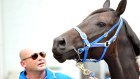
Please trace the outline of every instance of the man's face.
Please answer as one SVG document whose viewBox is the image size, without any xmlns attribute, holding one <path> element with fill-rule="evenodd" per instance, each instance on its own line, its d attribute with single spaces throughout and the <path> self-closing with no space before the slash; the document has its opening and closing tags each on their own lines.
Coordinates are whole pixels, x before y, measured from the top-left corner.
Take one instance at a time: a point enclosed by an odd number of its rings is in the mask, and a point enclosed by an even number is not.
<svg viewBox="0 0 140 79">
<path fill-rule="evenodd" d="M 26 70 L 33 71 L 42 71 L 46 69 L 46 60 L 45 59 L 46 53 L 42 52 L 37 52 L 29 51 L 31 52 L 27 52 L 24 58 L 23 60 L 22 58 L 22 62 L 25 64 L 23 65 Z"/>
</svg>

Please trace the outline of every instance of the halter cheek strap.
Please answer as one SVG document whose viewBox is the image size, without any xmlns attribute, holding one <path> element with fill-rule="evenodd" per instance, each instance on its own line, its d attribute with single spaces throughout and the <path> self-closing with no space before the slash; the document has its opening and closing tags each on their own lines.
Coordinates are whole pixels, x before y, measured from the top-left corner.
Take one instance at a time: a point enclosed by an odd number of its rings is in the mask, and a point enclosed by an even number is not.
<svg viewBox="0 0 140 79">
<path fill-rule="evenodd" d="M 98 62 L 103 59 L 110 44 L 113 44 L 111 43 L 115 41 L 120 30 L 123 24 L 123 20 L 121 17 L 118 22 L 108 31 L 98 38 L 92 42 L 90 43 L 87 38 L 86 34 L 79 29 L 78 27 L 74 27 L 75 30 L 79 33 L 81 37 L 83 42 L 86 46 L 82 47 L 84 48 L 79 48 L 78 50 L 80 54 L 84 52 L 84 57 L 82 61 L 83 62 L 87 61 L 90 62 Z M 87 60 L 87 57 L 89 48 L 91 48 L 92 47 L 104 47 L 104 50 L 101 56 L 98 60 Z M 114 30 L 118 25 L 118 30 L 117 28 L 116 32 L 113 37 L 112 37 L 107 41 L 103 43 L 97 43 L 99 42 L 104 38 L 108 36 L 108 34 Z"/>
<path fill-rule="evenodd" d="M 85 45 L 87 45 L 90 49 L 90 44 L 87 38 L 87 35 L 83 32 L 77 27 L 74 27 L 74 29 L 76 29 L 80 35 Z"/>
</svg>

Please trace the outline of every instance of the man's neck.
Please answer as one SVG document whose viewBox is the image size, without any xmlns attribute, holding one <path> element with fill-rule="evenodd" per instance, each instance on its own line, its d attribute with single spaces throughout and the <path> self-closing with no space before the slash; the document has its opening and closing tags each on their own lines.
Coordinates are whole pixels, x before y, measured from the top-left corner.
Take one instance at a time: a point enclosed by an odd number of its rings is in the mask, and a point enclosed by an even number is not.
<svg viewBox="0 0 140 79">
<path fill-rule="evenodd" d="M 29 79 L 44 79 L 46 75 L 46 71 L 45 70 L 43 71 L 38 72 L 32 71 L 28 71 L 26 77 Z"/>
</svg>

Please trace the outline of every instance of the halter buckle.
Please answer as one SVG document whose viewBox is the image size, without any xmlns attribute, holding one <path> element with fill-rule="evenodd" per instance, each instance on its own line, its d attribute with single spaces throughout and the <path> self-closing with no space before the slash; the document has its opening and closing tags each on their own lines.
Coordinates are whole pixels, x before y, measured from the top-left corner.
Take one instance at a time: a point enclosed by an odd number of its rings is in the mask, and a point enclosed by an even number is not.
<svg viewBox="0 0 140 79">
<path fill-rule="evenodd" d="M 79 55 L 80 54 L 85 50 L 83 48 L 79 48 L 78 51 Z"/>
<path fill-rule="evenodd" d="M 105 47 L 109 47 L 110 44 L 112 44 L 108 41 L 105 42 Z"/>
</svg>

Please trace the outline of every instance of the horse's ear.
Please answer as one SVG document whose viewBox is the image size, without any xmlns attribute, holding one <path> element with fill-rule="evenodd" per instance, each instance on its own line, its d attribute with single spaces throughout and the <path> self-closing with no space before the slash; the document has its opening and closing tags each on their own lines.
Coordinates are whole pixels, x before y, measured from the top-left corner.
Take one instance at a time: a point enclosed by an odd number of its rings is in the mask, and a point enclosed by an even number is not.
<svg viewBox="0 0 140 79">
<path fill-rule="evenodd" d="M 109 8 L 110 6 L 110 0 L 106 0 L 104 4 L 103 3 L 103 8 Z"/>
<path fill-rule="evenodd" d="M 121 0 L 116 10 L 116 11 L 119 17 L 121 15 L 121 13 L 122 15 L 125 10 L 127 2 L 127 0 Z"/>
</svg>

